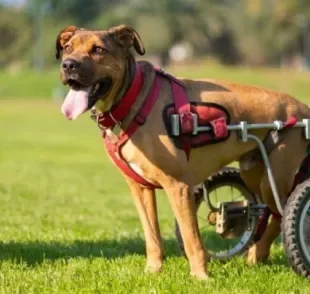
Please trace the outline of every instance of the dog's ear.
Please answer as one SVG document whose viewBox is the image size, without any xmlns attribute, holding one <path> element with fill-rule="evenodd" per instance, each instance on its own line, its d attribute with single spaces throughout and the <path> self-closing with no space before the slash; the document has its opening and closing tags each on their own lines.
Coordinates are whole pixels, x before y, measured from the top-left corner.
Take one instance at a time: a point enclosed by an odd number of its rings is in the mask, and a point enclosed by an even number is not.
<svg viewBox="0 0 310 294">
<path fill-rule="evenodd" d="M 60 57 L 60 53 L 63 49 L 64 45 L 68 42 L 77 30 L 80 30 L 75 26 L 71 25 L 61 30 L 57 37 L 56 42 L 56 59 L 59 59 Z"/>
<path fill-rule="evenodd" d="M 145 49 L 143 44 L 139 35 L 132 27 L 125 25 L 118 25 L 120 26 L 113 27 L 108 30 L 108 32 L 120 45 L 124 47 L 129 48 L 134 45 L 135 50 L 141 55 L 145 55 Z"/>
</svg>

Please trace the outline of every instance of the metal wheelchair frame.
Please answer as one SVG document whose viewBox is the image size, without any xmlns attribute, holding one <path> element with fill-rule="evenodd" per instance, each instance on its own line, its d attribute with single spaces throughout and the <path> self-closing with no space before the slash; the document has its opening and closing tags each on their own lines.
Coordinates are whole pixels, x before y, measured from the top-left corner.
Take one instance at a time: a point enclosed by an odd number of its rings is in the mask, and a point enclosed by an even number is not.
<svg viewBox="0 0 310 294">
<path fill-rule="evenodd" d="M 249 124 L 245 121 L 241 121 L 239 124 L 227 125 L 227 129 L 230 131 L 238 131 L 240 136 L 240 141 L 244 143 L 250 140 L 254 140 L 258 146 L 260 150 L 267 172 L 269 181 L 278 210 L 281 215 L 283 215 L 283 209 L 278 192 L 274 178 L 273 173 L 267 153 L 264 145 L 260 138 L 252 134 L 247 133 L 249 130 L 260 129 L 281 130 L 287 125 L 284 121 L 276 120 L 271 123 L 265 123 Z M 171 131 L 173 136 L 180 136 L 181 132 L 180 120 L 180 116 L 174 113 L 171 117 L 171 123 L 172 129 Z M 290 127 L 299 128 L 304 128 L 304 134 L 306 139 L 310 141 L 310 119 L 304 119 L 296 123 Z M 198 126 L 198 118 L 196 114 L 191 114 L 193 115 L 194 123 L 193 135 L 196 135 L 200 132 L 212 131 L 212 128 L 208 126 Z"/>
</svg>

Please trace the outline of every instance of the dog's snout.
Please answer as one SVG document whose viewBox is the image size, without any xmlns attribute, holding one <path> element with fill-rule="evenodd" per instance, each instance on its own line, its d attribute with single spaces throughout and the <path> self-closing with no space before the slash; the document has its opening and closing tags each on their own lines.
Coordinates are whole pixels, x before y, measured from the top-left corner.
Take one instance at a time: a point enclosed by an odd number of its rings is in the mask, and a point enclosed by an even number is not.
<svg viewBox="0 0 310 294">
<path fill-rule="evenodd" d="M 66 59 L 62 62 L 62 67 L 64 71 L 68 72 L 72 72 L 76 70 L 80 67 L 81 63 L 79 61 L 72 59 L 68 59 L 70 58 Z"/>
</svg>

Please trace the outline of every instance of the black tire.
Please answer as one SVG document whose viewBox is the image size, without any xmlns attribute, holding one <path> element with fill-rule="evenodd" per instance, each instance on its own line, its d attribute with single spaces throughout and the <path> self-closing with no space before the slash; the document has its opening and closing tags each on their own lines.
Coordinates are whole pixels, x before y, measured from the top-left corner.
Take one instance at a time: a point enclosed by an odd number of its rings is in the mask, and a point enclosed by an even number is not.
<svg viewBox="0 0 310 294">
<path fill-rule="evenodd" d="M 256 197 L 246 186 L 240 175 L 239 169 L 230 167 L 226 167 L 221 170 L 210 177 L 202 184 L 196 187 L 195 192 L 195 202 L 197 209 L 204 200 L 203 191 L 204 187 L 208 191 L 213 191 L 218 187 L 222 187 L 226 185 L 238 185 L 248 192 L 246 194 L 251 195 L 248 200 L 250 200 L 256 203 L 258 202 Z M 238 255 L 238 256 L 244 253 L 252 243 L 252 237 L 242 246 L 239 251 L 232 255 L 224 257 L 219 258 L 210 253 L 209 254 L 209 258 L 223 260 L 228 260 Z M 180 231 L 177 221 L 175 221 L 175 233 L 179 248 L 182 254 L 186 257 L 183 240 Z M 255 233 L 255 229 L 253 229 L 253 238 Z M 210 201 L 208 204 L 210 208 Z"/>
<path fill-rule="evenodd" d="M 302 219 L 305 214 L 310 218 L 309 212 L 310 202 L 310 180 L 308 179 L 302 183 L 297 186 L 288 199 L 284 209 L 283 217 L 281 226 L 282 230 L 282 239 L 287 259 L 293 270 L 298 274 L 304 277 L 310 278 L 310 253 L 305 251 L 303 246 L 306 244 L 302 240 L 303 234 L 301 225 Z"/>
</svg>

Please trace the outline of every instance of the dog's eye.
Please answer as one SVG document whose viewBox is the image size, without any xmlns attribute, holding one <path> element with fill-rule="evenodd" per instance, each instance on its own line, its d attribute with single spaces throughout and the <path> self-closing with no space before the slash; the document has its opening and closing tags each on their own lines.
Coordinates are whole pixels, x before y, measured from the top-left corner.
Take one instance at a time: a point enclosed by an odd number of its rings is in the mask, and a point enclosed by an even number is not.
<svg viewBox="0 0 310 294">
<path fill-rule="evenodd" d="M 95 46 L 93 49 L 93 53 L 98 54 L 102 54 L 107 52 L 107 50 L 99 46 Z"/>
<path fill-rule="evenodd" d="M 67 53 L 71 53 L 72 51 L 72 47 L 69 45 L 65 45 L 64 47 L 64 51 Z"/>
</svg>

